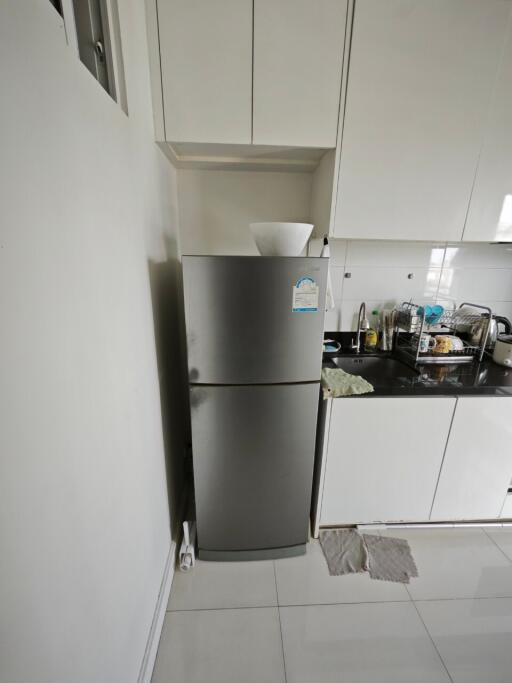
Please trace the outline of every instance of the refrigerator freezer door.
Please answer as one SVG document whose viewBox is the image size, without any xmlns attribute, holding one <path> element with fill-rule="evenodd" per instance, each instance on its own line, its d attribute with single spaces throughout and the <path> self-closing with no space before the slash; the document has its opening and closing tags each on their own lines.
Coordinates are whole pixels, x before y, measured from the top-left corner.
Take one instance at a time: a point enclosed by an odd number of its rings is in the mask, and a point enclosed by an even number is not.
<svg viewBox="0 0 512 683">
<path fill-rule="evenodd" d="M 252 386 L 191 386 L 192 438 L 199 556 L 208 559 L 243 559 L 287 555 L 286 551 L 271 554 L 269 550 L 298 548 L 307 541 L 311 498 L 319 383 L 312 384 Z"/>
<path fill-rule="evenodd" d="M 307 258 L 183 256 L 183 266 L 189 373 L 190 383 L 218 384 L 278 383 L 316 381 L 320 379 L 327 270 L 327 259 Z M 301 296 L 301 282 L 312 283 L 313 295 Z M 313 293 L 318 286 L 318 297 Z"/>
</svg>

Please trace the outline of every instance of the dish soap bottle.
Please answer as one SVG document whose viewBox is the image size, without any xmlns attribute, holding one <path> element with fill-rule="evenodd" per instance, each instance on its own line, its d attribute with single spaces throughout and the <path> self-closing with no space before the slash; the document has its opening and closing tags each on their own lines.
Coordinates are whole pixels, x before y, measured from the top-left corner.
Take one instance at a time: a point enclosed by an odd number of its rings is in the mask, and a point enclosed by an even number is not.
<svg viewBox="0 0 512 683">
<path fill-rule="evenodd" d="M 366 332 L 364 348 L 366 352 L 373 352 L 376 350 L 378 338 L 378 333 L 374 327 L 369 327 Z M 378 311 L 372 311 L 372 316 L 378 316 Z"/>
</svg>

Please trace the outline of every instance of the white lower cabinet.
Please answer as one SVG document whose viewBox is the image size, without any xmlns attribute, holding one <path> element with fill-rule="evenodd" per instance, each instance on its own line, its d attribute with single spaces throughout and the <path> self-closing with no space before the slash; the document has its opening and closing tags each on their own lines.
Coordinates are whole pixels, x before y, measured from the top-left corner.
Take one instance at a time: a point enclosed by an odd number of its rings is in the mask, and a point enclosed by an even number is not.
<svg viewBox="0 0 512 683">
<path fill-rule="evenodd" d="M 391 521 L 428 521 L 457 398 L 447 397 L 423 398 L 366 397 L 333 399 L 326 453 L 325 474 L 321 494 L 320 526 Z"/>
<path fill-rule="evenodd" d="M 431 519 L 435 521 L 495 519 L 500 517 L 512 475 L 512 400 L 505 397 L 465 397 L 458 400 L 432 511 Z"/>
</svg>

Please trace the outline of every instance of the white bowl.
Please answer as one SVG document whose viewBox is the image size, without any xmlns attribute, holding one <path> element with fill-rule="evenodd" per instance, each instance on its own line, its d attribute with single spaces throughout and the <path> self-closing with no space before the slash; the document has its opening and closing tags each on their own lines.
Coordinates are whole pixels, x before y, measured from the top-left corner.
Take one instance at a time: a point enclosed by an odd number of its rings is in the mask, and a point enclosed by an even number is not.
<svg viewBox="0 0 512 683">
<path fill-rule="evenodd" d="M 267 222 L 263 223 L 254 223 L 250 224 L 251 231 L 259 251 L 262 256 L 300 256 L 305 247 L 314 227 L 312 224 L 304 223 L 282 222 Z"/>
</svg>

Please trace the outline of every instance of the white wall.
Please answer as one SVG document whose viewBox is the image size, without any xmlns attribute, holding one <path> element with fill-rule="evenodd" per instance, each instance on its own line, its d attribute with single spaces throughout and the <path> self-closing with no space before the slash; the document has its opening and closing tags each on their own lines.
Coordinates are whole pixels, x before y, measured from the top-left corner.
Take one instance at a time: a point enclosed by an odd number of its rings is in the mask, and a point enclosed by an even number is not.
<svg viewBox="0 0 512 683">
<path fill-rule="evenodd" d="M 289 220 L 309 222 L 312 175 L 307 173 L 294 173 L 251 171 L 180 170 L 178 176 L 181 245 L 183 254 L 254 255 L 258 253 L 249 229 L 250 222 Z"/>
<path fill-rule="evenodd" d="M 47 0 L 0 3 L 1 145 L 0 228 L 0 680 L 10 683 L 129 683 L 137 680 L 171 541 L 148 262 L 172 262 L 177 254 L 173 170 L 153 142 L 144 11 L 144 3 L 134 0 L 119 2 L 129 113 L 127 118 L 67 47 L 59 18 Z"/>
<path fill-rule="evenodd" d="M 512 246 L 480 243 L 447 243 L 347 240 L 331 239 L 333 285 L 336 307 L 326 314 L 326 331 L 355 329 L 360 302 L 366 300 L 369 310 L 391 307 L 411 298 L 421 303 L 436 300 L 450 307 L 465 301 L 491 306 L 495 313 L 512 318 Z M 196 254 L 258 254 L 248 226 L 250 222 L 262 220 L 310 220 L 312 179 L 311 174 L 232 171 L 179 170 L 178 175 L 181 253 Z M 309 254 L 319 255 L 322 241 L 314 238 L 310 243 Z"/>
<path fill-rule="evenodd" d="M 507 316 L 512 320 L 512 245 L 473 243 L 441 243 L 343 240 L 331 240 L 332 266 L 332 278 L 336 307 L 326 314 L 325 329 L 329 331 L 356 329 L 357 314 L 361 301 L 365 300 L 369 311 L 385 307 L 390 308 L 411 298 L 420 303 L 435 300 L 450 308 L 465 301 L 490 306 L 496 314 Z M 319 255 L 320 240 L 312 240 L 310 244 L 310 255 Z"/>
</svg>

